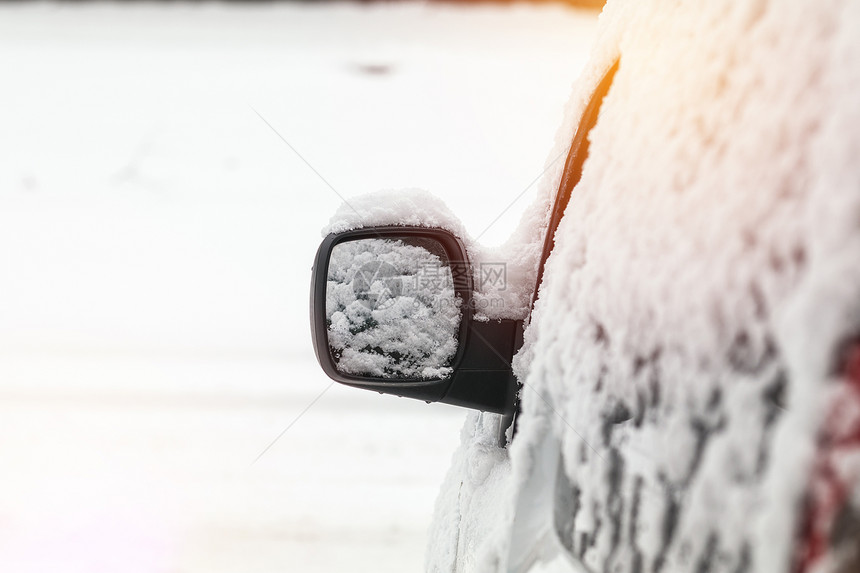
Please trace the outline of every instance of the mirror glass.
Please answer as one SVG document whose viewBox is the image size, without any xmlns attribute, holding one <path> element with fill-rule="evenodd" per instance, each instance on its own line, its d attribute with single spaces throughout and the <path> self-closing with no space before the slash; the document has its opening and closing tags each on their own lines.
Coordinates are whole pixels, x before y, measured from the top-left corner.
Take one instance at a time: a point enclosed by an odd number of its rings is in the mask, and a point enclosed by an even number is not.
<svg viewBox="0 0 860 573">
<path fill-rule="evenodd" d="M 327 274 L 326 319 L 328 342 L 338 370 L 344 374 L 383 378 L 422 380 L 446 378 L 452 371 L 451 364 L 457 351 L 462 302 L 455 289 L 451 264 L 442 245 L 438 241 L 427 238 L 405 237 L 401 238 L 365 238 L 339 243 L 332 250 Z"/>
</svg>

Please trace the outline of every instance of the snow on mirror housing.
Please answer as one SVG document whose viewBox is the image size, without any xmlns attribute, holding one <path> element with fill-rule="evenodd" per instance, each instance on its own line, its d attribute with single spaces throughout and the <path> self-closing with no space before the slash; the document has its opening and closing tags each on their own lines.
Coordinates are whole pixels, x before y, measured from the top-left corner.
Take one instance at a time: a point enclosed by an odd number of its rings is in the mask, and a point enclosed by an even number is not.
<svg viewBox="0 0 860 573">
<path fill-rule="evenodd" d="M 441 402 L 511 416 L 516 408 L 517 385 L 511 369 L 511 359 L 522 343 L 522 322 L 510 320 L 479 322 L 472 319 L 473 276 L 463 243 L 448 231 L 433 228 L 388 226 L 361 229 L 328 235 L 319 247 L 312 274 L 311 297 L 311 327 L 316 356 L 325 373 L 338 383 L 431 402 Z"/>
</svg>

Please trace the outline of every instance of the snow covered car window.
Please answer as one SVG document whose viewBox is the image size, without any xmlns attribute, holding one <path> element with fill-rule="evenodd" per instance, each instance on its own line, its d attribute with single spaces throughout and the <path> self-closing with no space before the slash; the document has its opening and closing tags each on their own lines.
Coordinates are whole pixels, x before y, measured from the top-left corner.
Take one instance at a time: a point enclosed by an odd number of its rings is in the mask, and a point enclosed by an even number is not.
<svg viewBox="0 0 860 573">
<path fill-rule="evenodd" d="M 336 245 L 332 251 L 327 273 L 326 310 L 326 323 L 329 345 L 338 370 L 345 374 L 373 377 L 423 380 L 445 378 L 452 373 L 451 364 L 458 348 L 458 334 L 462 317 L 461 300 L 455 290 L 451 267 L 442 245 L 435 240 L 423 238 L 375 238 L 349 241 Z"/>
</svg>

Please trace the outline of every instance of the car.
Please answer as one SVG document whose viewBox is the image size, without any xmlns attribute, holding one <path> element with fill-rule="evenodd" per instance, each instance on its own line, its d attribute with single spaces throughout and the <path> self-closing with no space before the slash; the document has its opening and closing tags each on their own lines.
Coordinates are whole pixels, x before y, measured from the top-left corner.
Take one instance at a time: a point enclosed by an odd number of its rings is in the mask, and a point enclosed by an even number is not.
<svg viewBox="0 0 860 573">
<path fill-rule="evenodd" d="M 614 573 L 855 573 L 860 570 L 860 161 L 860 6 L 849 1 L 764 3 L 609 0 L 602 14 L 599 41 L 575 88 L 538 198 L 505 248 L 491 252 L 474 243 L 453 214 L 425 192 L 385 192 L 351 200 L 333 217 L 314 264 L 311 309 L 314 344 L 319 362 L 330 378 L 351 386 L 473 409 L 439 498 L 428 544 L 427 571 L 602 571 Z"/>
</svg>

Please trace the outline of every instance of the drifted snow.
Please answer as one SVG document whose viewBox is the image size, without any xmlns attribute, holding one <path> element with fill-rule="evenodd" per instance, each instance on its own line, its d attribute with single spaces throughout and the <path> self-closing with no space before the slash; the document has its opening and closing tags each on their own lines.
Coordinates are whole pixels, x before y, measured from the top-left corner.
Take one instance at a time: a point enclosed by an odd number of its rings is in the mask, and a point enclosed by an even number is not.
<svg viewBox="0 0 860 573">
<path fill-rule="evenodd" d="M 467 421 L 461 446 L 438 503 L 427 570 L 448 571 L 457 562 L 461 571 L 523 571 L 534 561 L 568 553 L 594 571 L 735 572 L 787 572 L 825 398 L 834 383 L 833 349 L 860 326 L 860 153 L 860 7 L 850 1 L 708 2 L 610 0 L 601 18 L 602 32 L 589 66 L 576 85 L 551 158 L 566 150 L 587 98 L 618 55 L 621 65 L 592 136 L 591 154 L 561 226 L 524 347 L 514 364 L 524 384 L 519 432 L 508 454 L 491 446 L 492 424 L 476 413 Z M 549 170 L 523 237 L 536 237 L 546 200 L 559 185 L 560 169 Z M 860 485 L 857 465 L 841 464 L 842 476 Z"/>
</svg>

